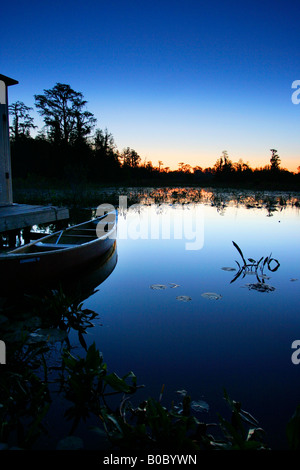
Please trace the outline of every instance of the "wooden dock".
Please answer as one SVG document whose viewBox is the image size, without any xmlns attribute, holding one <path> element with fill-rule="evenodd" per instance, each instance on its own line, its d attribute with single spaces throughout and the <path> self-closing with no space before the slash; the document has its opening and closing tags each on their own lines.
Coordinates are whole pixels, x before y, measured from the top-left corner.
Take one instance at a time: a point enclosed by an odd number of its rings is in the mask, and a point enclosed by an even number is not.
<svg viewBox="0 0 300 470">
<path fill-rule="evenodd" d="M 31 228 L 32 226 L 44 223 L 51 223 L 61 221 L 69 218 L 69 211 L 67 208 L 51 206 L 44 206 L 21 204 L 14 204 L 0 207 L 0 234 L 12 231 Z"/>
</svg>

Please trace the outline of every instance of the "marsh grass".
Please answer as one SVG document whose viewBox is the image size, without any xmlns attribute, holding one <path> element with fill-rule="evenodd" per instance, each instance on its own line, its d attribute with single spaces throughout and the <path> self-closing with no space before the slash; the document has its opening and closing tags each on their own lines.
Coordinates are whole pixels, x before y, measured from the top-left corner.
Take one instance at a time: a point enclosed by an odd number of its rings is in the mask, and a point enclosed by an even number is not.
<svg viewBox="0 0 300 470">
<path fill-rule="evenodd" d="M 258 208 L 264 208 L 270 213 L 277 210 L 281 210 L 287 207 L 300 207 L 300 193 L 296 192 L 249 191 L 228 188 L 224 189 L 205 187 L 175 187 L 168 186 L 164 187 L 126 186 L 99 186 L 82 184 L 75 187 L 66 186 L 56 183 L 51 184 L 48 180 L 37 184 L 33 182 L 18 181 L 14 182 L 14 201 L 20 203 L 64 206 L 84 208 L 94 208 L 103 203 L 109 203 L 115 206 L 119 204 L 119 196 L 127 196 L 128 204 L 178 204 L 201 203 L 210 205 L 222 211 L 231 206 L 237 207 L 243 206 L 249 209 Z"/>
</svg>

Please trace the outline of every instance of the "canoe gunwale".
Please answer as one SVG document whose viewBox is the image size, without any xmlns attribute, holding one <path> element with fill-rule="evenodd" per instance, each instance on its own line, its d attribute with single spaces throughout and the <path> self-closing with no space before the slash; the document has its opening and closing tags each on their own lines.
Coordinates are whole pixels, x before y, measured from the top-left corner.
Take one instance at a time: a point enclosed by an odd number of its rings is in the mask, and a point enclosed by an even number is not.
<svg viewBox="0 0 300 470">
<path fill-rule="evenodd" d="M 109 238 L 116 239 L 117 212 L 115 212 L 115 221 L 110 229 L 100 237 L 97 236 L 96 228 L 98 223 L 108 215 L 108 214 L 92 220 L 78 224 L 40 238 L 6 253 L 2 257 L 0 254 L 0 260 L 4 258 L 6 262 L 10 259 L 25 258 L 29 258 L 33 256 L 41 256 L 43 257 L 52 255 L 56 253 L 69 252 L 79 250 L 92 245 L 93 244 L 98 244 Z M 77 230 L 86 230 L 93 231 L 95 236 L 87 235 L 85 236 L 91 240 L 84 240 L 84 235 L 77 235 L 82 238 L 82 243 L 58 243 L 61 237 L 76 237 L 76 234 L 69 233 Z M 47 238 L 48 240 L 58 235 L 56 242 L 47 244 Z M 91 224 L 95 224 L 95 229 L 84 229 L 84 226 Z M 41 248 L 44 246 L 46 249 L 34 251 L 29 251 L 33 247 Z M 49 249 L 47 251 L 47 245 Z"/>
</svg>

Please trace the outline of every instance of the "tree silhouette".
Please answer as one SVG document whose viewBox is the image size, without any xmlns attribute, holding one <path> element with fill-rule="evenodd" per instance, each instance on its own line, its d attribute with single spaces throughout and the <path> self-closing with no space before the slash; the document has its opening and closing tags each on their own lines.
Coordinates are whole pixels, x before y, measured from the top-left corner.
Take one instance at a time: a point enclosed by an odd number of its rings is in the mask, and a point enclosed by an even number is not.
<svg viewBox="0 0 300 470">
<path fill-rule="evenodd" d="M 95 125 L 96 121 L 92 113 L 85 110 L 87 102 L 83 98 L 82 93 L 74 91 L 69 85 L 65 84 L 57 83 L 52 89 L 44 90 L 44 94 L 34 96 L 37 107 L 41 116 L 43 116 L 50 140 L 57 144 L 62 142 L 66 144 L 74 143 L 78 140 L 84 140 Z"/>
<path fill-rule="evenodd" d="M 93 141 L 93 155 L 94 155 L 92 167 L 93 171 L 97 176 L 101 178 L 110 175 L 114 173 L 118 170 L 119 166 L 118 154 L 114 139 L 111 133 L 109 133 L 107 129 L 103 130 L 97 128 Z M 93 175 L 94 180 L 96 175 Z"/>
<path fill-rule="evenodd" d="M 281 160 L 277 153 L 277 150 L 275 149 L 270 149 L 270 150 L 272 154 L 270 161 L 271 165 L 271 171 L 278 171 L 280 167 L 280 164 Z"/>
<path fill-rule="evenodd" d="M 26 106 L 22 101 L 17 101 L 9 106 L 9 112 L 12 117 L 12 126 L 10 126 L 10 135 L 11 139 L 17 141 L 21 137 L 29 137 L 31 129 L 38 127 L 33 124 L 33 117 L 31 117 L 29 113 L 33 108 Z"/>
<path fill-rule="evenodd" d="M 121 155 L 121 158 L 123 162 L 123 166 L 128 166 L 134 168 L 138 167 L 139 164 L 141 160 L 141 158 L 136 151 L 132 149 L 129 147 L 128 147 L 124 149 Z"/>
<path fill-rule="evenodd" d="M 228 156 L 228 153 L 225 149 L 222 153 L 222 156 L 218 159 L 217 160 L 214 166 L 214 169 L 217 174 L 223 173 L 224 175 L 225 173 L 227 174 L 231 172 L 232 170 L 233 165 L 231 161 Z"/>
</svg>

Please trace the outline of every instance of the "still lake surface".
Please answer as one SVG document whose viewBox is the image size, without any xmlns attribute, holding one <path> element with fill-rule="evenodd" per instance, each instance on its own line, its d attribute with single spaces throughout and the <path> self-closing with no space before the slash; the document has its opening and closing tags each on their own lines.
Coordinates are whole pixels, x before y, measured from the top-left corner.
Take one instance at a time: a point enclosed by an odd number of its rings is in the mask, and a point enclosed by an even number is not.
<svg viewBox="0 0 300 470">
<path fill-rule="evenodd" d="M 167 406 L 178 397 L 177 390 L 187 390 L 193 400 L 203 400 L 210 408 L 198 415 L 207 421 L 214 421 L 217 412 L 226 416 L 228 410 L 224 402 L 223 389 L 257 419 L 266 433 L 267 441 L 273 450 L 286 447 L 285 427 L 300 402 L 300 365 L 292 363 L 292 342 L 300 339 L 300 245 L 300 213 L 292 198 L 278 205 L 276 196 L 266 197 L 233 198 L 229 195 L 217 199 L 207 192 L 197 201 L 187 198 L 188 191 L 175 201 L 168 192 L 163 194 L 153 191 L 154 197 L 140 197 L 140 206 L 122 206 L 118 218 L 118 232 L 116 252 L 108 267 L 108 276 L 84 302 L 84 306 L 98 312 L 100 321 L 84 336 L 88 346 L 95 342 L 110 370 L 121 376 L 132 370 L 145 388 L 137 392 L 138 401 L 151 396 L 158 398 L 164 383 L 163 403 Z M 275 260 L 270 266 L 274 271 L 265 266 L 261 280 L 271 288 L 263 293 L 256 289 L 257 277 L 253 274 L 243 273 L 231 283 L 238 272 L 236 260 L 241 264 L 241 257 L 232 241 L 237 243 L 246 258 L 258 259 L 271 255 Z M 57 421 L 60 404 L 48 422 Z M 78 342 L 77 332 L 70 334 L 71 343 Z M 213 292 L 216 296 L 202 296 Z"/>
</svg>

